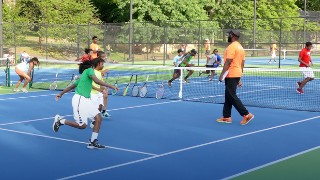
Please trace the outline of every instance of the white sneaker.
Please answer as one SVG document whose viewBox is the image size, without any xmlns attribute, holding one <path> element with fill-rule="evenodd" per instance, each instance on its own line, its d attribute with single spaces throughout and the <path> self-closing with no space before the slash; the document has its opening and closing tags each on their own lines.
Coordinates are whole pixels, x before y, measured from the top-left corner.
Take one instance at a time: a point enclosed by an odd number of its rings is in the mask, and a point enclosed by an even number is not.
<svg viewBox="0 0 320 180">
<path fill-rule="evenodd" d="M 17 88 L 14 88 L 13 91 L 15 92 L 19 92 L 21 91 Z"/>
<path fill-rule="evenodd" d="M 21 91 L 24 91 L 22 92 L 27 93 L 28 92 L 26 88 L 22 88 Z"/>
<path fill-rule="evenodd" d="M 201 70 L 200 70 L 198 75 L 201 76 L 202 72 Z"/>
<path fill-rule="evenodd" d="M 273 63 L 278 63 L 276 61 Z"/>
<path fill-rule="evenodd" d="M 268 63 L 271 64 L 270 60 Z"/>
<path fill-rule="evenodd" d="M 91 121 L 90 126 L 90 128 L 94 128 L 94 125 L 95 121 Z"/>
</svg>

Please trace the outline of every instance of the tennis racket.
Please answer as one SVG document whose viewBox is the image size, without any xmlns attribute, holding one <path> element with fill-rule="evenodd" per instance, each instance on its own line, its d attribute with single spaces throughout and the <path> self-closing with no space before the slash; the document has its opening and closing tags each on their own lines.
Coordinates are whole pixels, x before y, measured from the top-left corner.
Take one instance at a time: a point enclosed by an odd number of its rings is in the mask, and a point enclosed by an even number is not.
<svg viewBox="0 0 320 180">
<path fill-rule="evenodd" d="M 71 87 L 72 84 L 75 84 L 73 83 L 77 80 L 75 80 L 77 76 L 73 76 L 75 75 L 73 74 L 71 79 L 67 86 L 65 87 L 67 88 Z"/>
<path fill-rule="evenodd" d="M 132 75 L 129 82 L 124 91 L 123 96 L 126 96 L 127 93 L 132 79 L 133 75 Z"/>
<path fill-rule="evenodd" d="M 229 72 L 229 70 L 227 70 L 223 75 L 222 81 L 219 81 L 218 84 L 221 84 L 225 79 Z"/>
<path fill-rule="evenodd" d="M 57 86 L 57 79 L 58 73 L 57 71 L 56 76 L 54 80 L 50 85 L 50 90 L 53 90 L 51 91 L 56 90 Z"/>
<path fill-rule="evenodd" d="M 137 97 L 139 93 L 139 88 L 137 84 L 137 74 L 136 76 L 136 81 L 132 89 L 132 95 L 133 97 Z"/>
<path fill-rule="evenodd" d="M 118 73 L 118 77 L 116 82 L 114 86 L 117 87 L 118 87 L 118 82 L 120 73 L 119 75 Z M 115 88 L 112 92 L 112 95 L 116 95 L 117 94 L 117 90 Z"/>
<path fill-rule="evenodd" d="M 161 84 L 156 93 L 156 97 L 157 99 L 161 99 L 163 97 L 164 93 L 164 86 L 163 85 L 164 81 L 164 77 L 162 83 L 163 84 Z"/>
<path fill-rule="evenodd" d="M 149 76 L 150 75 L 148 75 L 145 83 L 141 89 L 140 90 L 140 97 L 145 97 L 147 93 L 147 84 Z"/>
</svg>

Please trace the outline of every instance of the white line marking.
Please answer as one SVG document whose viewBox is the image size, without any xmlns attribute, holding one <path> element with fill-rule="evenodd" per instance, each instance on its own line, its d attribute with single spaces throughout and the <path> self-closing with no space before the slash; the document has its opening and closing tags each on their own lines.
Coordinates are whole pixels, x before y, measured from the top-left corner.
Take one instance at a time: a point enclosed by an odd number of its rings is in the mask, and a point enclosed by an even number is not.
<svg viewBox="0 0 320 180">
<path fill-rule="evenodd" d="M 71 142 L 85 144 L 89 144 L 86 142 L 84 142 L 72 140 L 60 138 L 49 136 L 42 135 L 30 133 L 19 131 L 12 130 L 0 128 L 0 130 L 12 132 L 23 134 L 25 134 L 35 136 L 47 138 L 53 139 L 66 141 Z M 148 153 L 139 151 L 130 150 L 121 148 L 119 148 L 110 146 L 106 146 L 107 148 L 120 150 L 125 151 L 137 153 L 142 154 L 149 155 L 153 156 L 157 154 Z"/>
<path fill-rule="evenodd" d="M 295 154 L 272 162 L 256 167 L 249 170 L 245 171 L 242 172 L 225 178 L 221 179 L 222 180 L 228 180 L 245 174 L 248 173 L 252 172 L 256 170 L 261 169 L 268 166 L 278 163 L 282 161 L 287 160 L 294 157 L 307 153 L 320 148 L 320 146 L 318 146 L 313 148 L 312 148 Z"/>
<path fill-rule="evenodd" d="M 157 105 L 166 104 L 170 103 L 181 102 L 180 100 L 175 100 L 177 101 L 170 101 L 158 103 L 150 104 L 135 106 L 127 107 L 123 108 L 111 109 L 107 111 L 114 111 L 128 109 L 143 107 Z M 47 117 L 49 118 L 44 118 L 32 120 L 21 121 L 8 123 L 0 124 L 0 126 L 14 124 L 24 123 L 27 122 L 39 121 L 43 120 L 52 119 L 55 117 Z M 72 116 L 74 115 L 64 115 L 66 116 L 61 116 L 63 117 Z"/>
<path fill-rule="evenodd" d="M 55 95 L 55 97 L 58 93 L 54 94 L 42 95 L 34 96 L 30 96 L 18 97 L 12 98 L 0 99 L 0 101 L 5 100 L 9 100 L 20 99 L 31 98 L 38 97 L 42 96 L 40 97 L 49 96 Z"/>
<path fill-rule="evenodd" d="M 180 152 L 188 150 L 193 149 L 204 146 L 221 142 L 242 137 L 249 135 L 274 129 L 278 128 L 295 124 L 311 120 L 318 118 L 320 118 L 320 116 L 315 116 L 317 117 L 314 117 L 298 121 L 281 125 L 256 131 L 239 135 L 210 142 L 194 146 L 178 150 L 150 157 L 134 161 L 113 166 L 100 169 L 79 174 L 62 178 L 58 179 L 59 180 L 64 180 L 73 178 L 81 176 L 98 172 L 102 171 L 119 167 L 144 161 L 160 157 L 169 155 Z"/>
<path fill-rule="evenodd" d="M 17 93 L 12 93 L 0 94 L 1 97 L 1 95 L 5 95 L 18 94 L 25 94 L 22 92 L 15 92 Z M 41 90 L 37 91 L 31 91 L 27 93 L 41 92 L 46 91 L 50 91 L 48 90 Z"/>
</svg>

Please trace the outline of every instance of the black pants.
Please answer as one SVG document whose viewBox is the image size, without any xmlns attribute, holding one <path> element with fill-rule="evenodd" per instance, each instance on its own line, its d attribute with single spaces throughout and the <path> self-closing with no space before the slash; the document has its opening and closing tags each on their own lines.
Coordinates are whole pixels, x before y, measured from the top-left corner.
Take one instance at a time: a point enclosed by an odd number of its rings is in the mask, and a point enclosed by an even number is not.
<svg viewBox="0 0 320 180">
<path fill-rule="evenodd" d="M 241 116 L 249 114 L 248 113 L 248 111 L 244 106 L 239 98 L 237 97 L 236 92 L 237 87 L 240 80 L 240 78 L 225 78 L 225 87 L 226 85 L 225 94 L 225 101 L 223 111 L 223 117 L 226 118 L 231 117 L 231 113 L 232 105 L 234 106 Z"/>
</svg>

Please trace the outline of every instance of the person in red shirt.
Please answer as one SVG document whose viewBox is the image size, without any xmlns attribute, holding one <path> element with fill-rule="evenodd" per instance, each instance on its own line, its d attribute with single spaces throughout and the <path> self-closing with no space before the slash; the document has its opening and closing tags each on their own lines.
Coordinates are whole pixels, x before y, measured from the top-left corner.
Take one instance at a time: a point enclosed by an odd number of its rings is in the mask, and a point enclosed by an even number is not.
<svg viewBox="0 0 320 180">
<path fill-rule="evenodd" d="M 93 59 L 93 50 L 91 49 L 87 49 L 86 47 L 85 52 L 86 54 L 82 56 L 82 57 L 75 60 L 76 61 L 80 60 L 80 62 L 83 62 L 87 60 L 92 61 Z"/>
<path fill-rule="evenodd" d="M 310 61 L 311 63 L 311 65 L 314 66 L 313 63 L 311 59 L 311 51 L 312 47 L 313 47 L 311 42 L 306 42 L 306 45 L 304 49 L 302 49 L 299 55 L 298 61 L 300 62 L 300 69 L 304 78 L 304 80 L 302 81 L 298 81 L 297 84 L 299 86 L 296 91 L 301 94 L 305 94 L 304 93 L 302 90 L 302 89 L 306 84 L 308 82 L 314 80 L 315 77 L 313 72 L 310 66 Z"/>
</svg>

